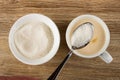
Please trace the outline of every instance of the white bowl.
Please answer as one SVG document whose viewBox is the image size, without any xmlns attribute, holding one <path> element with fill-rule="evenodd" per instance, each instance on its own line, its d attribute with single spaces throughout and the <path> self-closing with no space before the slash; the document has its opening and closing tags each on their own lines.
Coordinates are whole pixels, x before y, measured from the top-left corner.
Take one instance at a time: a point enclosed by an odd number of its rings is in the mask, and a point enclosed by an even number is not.
<svg viewBox="0 0 120 80">
<path fill-rule="evenodd" d="M 33 65 L 37 65 L 42 64 L 47 62 L 51 59 L 53 58 L 57 51 L 59 47 L 60 41 L 60 35 L 57 27 L 55 23 L 49 18 L 48 17 L 41 14 L 29 14 L 27 15 L 26 15 L 18 19 L 13 25 L 10 31 L 9 36 L 9 46 L 12 53 L 18 60 L 26 64 Z M 53 33 L 54 40 L 52 49 L 50 50 L 48 54 L 41 58 L 37 59 L 31 59 L 27 58 L 20 53 L 16 48 L 14 42 L 14 34 L 16 30 L 24 24 L 30 21 L 38 21 L 43 22 L 48 25 L 51 30 Z"/>
</svg>

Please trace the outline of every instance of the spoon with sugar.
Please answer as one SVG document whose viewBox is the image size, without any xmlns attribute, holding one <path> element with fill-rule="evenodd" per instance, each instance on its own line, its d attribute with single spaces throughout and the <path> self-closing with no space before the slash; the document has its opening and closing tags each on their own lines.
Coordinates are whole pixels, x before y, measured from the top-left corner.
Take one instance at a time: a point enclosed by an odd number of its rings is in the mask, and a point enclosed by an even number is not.
<svg viewBox="0 0 120 80">
<path fill-rule="evenodd" d="M 85 22 L 87 23 L 84 23 L 78 26 L 79 27 L 75 30 L 74 31 L 71 37 L 71 50 L 75 50 L 80 49 L 88 45 L 93 36 L 94 28 L 93 24 L 89 22 Z M 57 76 L 65 64 L 71 56 L 73 52 L 71 51 L 70 51 L 63 61 L 61 63 L 57 68 L 47 80 L 55 80 Z"/>
</svg>

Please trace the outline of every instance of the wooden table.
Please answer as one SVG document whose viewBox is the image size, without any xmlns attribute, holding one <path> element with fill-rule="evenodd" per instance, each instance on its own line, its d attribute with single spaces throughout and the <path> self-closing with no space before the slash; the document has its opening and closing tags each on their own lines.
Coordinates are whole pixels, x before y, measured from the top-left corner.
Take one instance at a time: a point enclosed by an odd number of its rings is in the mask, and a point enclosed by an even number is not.
<svg viewBox="0 0 120 80">
<path fill-rule="evenodd" d="M 30 76 L 35 77 L 42 80 L 46 80 L 51 73 L 53 72 L 63 59 L 65 57 L 69 50 L 66 43 L 65 39 L 65 35 L 66 29 L 71 20 L 76 17 L 83 14 L 92 14 L 98 16 L 104 20 L 108 26 L 110 30 L 111 34 L 111 41 L 109 46 L 107 50 L 110 52 L 114 59 L 112 63 L 111 64 L 107 64 L 102 61 L 99 57 L 91 59 L 86 59 L 78 57 L 74 55 L 71 58 L 65 66 L 58 78 L 58 80 L 120 80 L 120 0 L 75 0 L 46 0 L 0 0 L 0 76 Z M 8 43 L 8 39 L 9 31 L 14 22 L 19 18 L 30 13 L 41 13 L 51 18 L 57 25 L 59 29 L 61 36 L 61 42 L 60 47 L 55 57 L 47 63 L 37 66 L 32 66 L 24 64 L 20 62 L 14 57 L 9 49 Z"/>
</svg>

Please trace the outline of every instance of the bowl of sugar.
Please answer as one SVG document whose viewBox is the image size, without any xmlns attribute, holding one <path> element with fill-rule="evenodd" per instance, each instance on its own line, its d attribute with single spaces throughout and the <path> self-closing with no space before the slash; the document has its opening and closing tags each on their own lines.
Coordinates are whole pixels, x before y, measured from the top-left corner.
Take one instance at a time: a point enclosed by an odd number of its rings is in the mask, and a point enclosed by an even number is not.
<svg viewBox="0 0 120 80">
<path fill-rule="evenodd" d="M 13 25 L 10 30 L 9 35 L 9 46 L 12 53 L 15 57 L 16 58 L 20 61 L 26 64 L 33 65 L 39 65 L 47 62 L 54 57 L 59 47 L 60 41 L 60 36 L 59 31 L 56 25 L 51 19 L 44 15 L 40 14 L 28 14 L 18 19 Z"/>
</svg>

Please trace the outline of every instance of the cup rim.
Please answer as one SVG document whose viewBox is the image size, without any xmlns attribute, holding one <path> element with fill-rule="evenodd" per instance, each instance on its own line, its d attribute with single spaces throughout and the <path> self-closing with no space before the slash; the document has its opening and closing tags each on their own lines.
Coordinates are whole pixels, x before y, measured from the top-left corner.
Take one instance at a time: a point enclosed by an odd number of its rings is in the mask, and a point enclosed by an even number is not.
<svg viewBox="0 0 120 80">
<path fill-rule="evenodd" d="M 28 14 L 23 16 L 16 20 L 16 21 L 12 26 L 10 30 L 8 39 L 9 45 L 9 47 L 11 51 L 15 58 L 22 62 L 22 63 L 30 65 L 39 65 L 47 62 L 53 58 L 57 52 L 59 48 L 60 42 L 60 34 L 56 24 L 52 21 L 53 20 L 48 17 L 42 14 L 32 13 L 30 14 Z M 32 19 L 36 19 L 36 18 L 41 21 L 47 24 L 53 33 L 53 35 L 54 39 L 52 48 L 49 53 L 44 56 L 44 57 L 37 59 L 29 59 L 21 54 L 21 53 L 18 52 L 17 49 L 14 48 L 16 48 L 14 43 L 14 39 L 12 38 L 14 38 L 14 34 L 17 29 L 18 29 L 20 24 L 22 25 L 24 21 L 26 21 Z"/>
<path fill-rule="evenodd" d="M 66 31 L 66 41 L 68 46 L 70 50 L 72 50 L 75 55 L 85 58 L 91 58 L 96 57 L 103 53 L 106 49 L 108 46 L 110 42 L 110 33 L 108 28 L 104 21 L 100 18 L 94 15 L 88 14 L 83 14 L 85 15 L 81 15 L 75 18 L 70 22 Z M 103 46 L 98 52 L 93 55 L 89 55 L 89 56 L 81 54 L 71 48 L 69 36 L 70 35 L 70 31 L 75 23 L 80 20 L 86 17 L 89 18 L 93 18 L 94 19 L 101 24 L 103 29 L 104 29 L 105 33 L 105 42 Z"/>
</svg>

